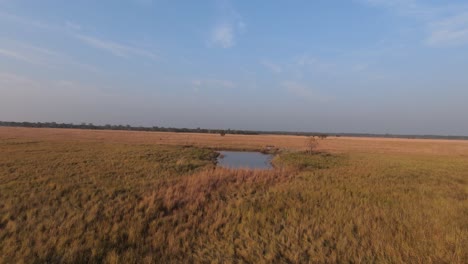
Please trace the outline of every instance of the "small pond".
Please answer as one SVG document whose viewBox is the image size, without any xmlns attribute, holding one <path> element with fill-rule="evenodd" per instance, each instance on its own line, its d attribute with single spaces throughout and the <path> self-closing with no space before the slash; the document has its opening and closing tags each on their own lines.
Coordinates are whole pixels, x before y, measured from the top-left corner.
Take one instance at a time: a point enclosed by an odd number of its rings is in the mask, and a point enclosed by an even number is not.
<svg viewBox="0 0 468 264">
<path fill-rule="evenodd" d="M 273 156 L 268 154 L 264 154 L 260 152 L 251 152 L 229 151 L 219 151 L 220 155 L 218 158 L 218 166 L 228 168 L 238 168 L 261 169 L 272 169 L 271 160 Z"/>
</svg>

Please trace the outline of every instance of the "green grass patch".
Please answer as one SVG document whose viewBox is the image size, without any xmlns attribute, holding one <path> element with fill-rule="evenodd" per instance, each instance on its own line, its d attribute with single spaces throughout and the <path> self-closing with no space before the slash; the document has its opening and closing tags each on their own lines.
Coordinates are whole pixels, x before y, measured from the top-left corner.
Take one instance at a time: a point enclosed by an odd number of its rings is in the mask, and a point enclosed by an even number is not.
<svg viewBox="0 0 468 264">
<path fill-rule="evenodd" d="M 333 154 L 325 153 L 312 153 L 312 154 L 305 152 L 291 152 L 287 153 L 282 153 L 276 156 L 273 160 L 273 164 L 278 167 L 287 167 L 302 170 L 326 169 L 330 168 L 344 164 L 347 160 L 346 156 L 342 154 L 342 155 Z"/>
</svg>

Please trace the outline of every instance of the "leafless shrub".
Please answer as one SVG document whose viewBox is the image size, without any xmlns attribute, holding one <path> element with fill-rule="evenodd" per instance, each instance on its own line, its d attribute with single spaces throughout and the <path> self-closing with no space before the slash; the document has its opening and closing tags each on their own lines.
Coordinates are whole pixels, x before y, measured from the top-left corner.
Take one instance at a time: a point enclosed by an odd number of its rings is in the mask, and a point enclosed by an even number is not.
<svg viewBox="0 0 468 264">
<path fill-rule="evenodd" d="M 318 146 L 318 140 L 315 136 L 311 136 L 306 139 L 306 143 L 307 151 L 309 154 L 313 154 Z"/>
</svg>

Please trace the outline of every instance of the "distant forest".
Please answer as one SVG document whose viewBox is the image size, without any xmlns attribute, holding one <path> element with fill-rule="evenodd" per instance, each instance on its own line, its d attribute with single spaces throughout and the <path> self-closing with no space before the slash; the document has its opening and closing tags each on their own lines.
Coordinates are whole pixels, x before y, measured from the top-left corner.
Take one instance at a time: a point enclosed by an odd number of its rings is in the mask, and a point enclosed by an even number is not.
<svg viewBox="0 0 468 264">
<path fill-rule="evenodd" d="M 91 123 L 83 123 L 79 124 L 67 123 L 45 122 L 20 122 L 0 121 L 0 126 L 7 127 L 21 127 L 44 128 L 82 129 L 99 130 L 113 130 L 136 131 L 161 132 L 192 133 L 205 133 L 225 135 L 228 134 L 253 135 L 267 134 L 282 135 L 313 136 L 318 136 L 322 137 L 333 136 L 338 137 L 342 136 L 359 137 L 370 137 L 393 138 L 425 139 L 439 139 L 468 140 L 468 136 L 454 136 L 432 135 L 409 135 L 387 134 L 346 133 L 330 133 L 308 132 L 267 131 L 238 130 L 228 129 L 214 129 L 192 128 L 183 128 L 161 127 L 158 126 L 148 127 L 124 125 L 112 125 L 108 124 L 104 125 L 95 125 Z"/>
</svg>

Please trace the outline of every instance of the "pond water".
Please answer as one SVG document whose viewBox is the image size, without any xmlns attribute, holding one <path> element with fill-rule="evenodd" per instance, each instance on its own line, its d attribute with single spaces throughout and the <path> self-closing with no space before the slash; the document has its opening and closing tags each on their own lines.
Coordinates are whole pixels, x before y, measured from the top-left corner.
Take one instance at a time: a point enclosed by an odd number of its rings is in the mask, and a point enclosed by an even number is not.
<svg viewBox="0 0 468 264">
<path fill-rule="evenodd" d="M 272 155 L 264 154 L 260 152 L 251 152 L 229 151 L 219 151 L 220 155 L 218 158 L 218 166 L 228 168 L 238 168 L 261 169 L 271 169 L 272 167 L 271 163 Z"/>
</svg>

